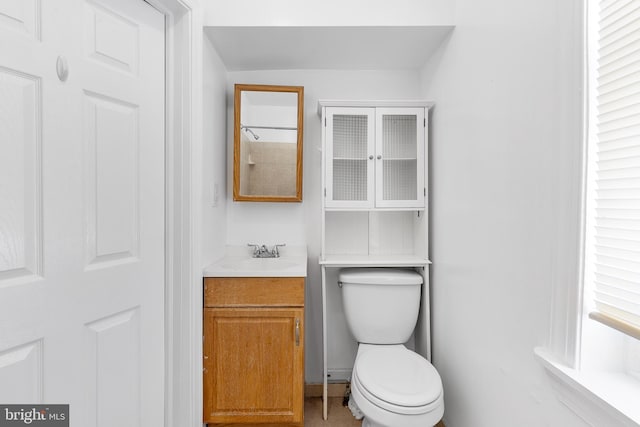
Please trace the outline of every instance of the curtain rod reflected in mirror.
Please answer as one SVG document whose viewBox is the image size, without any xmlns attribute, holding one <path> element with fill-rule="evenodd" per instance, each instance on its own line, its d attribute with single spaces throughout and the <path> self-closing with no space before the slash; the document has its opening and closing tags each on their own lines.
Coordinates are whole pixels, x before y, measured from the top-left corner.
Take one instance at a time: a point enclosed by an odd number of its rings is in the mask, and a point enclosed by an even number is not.
<svg viewBox="0 0 640 427">
<path fill-rule="evenodd" d="M 282 130 L 286 130 L 297 131 L 297 127 L 284 127 L 262 126 L 257 126 L 245 125 L 241 124 L 240 126 L 241 130 L 245 130 L 246 132 L 251 134 L 254 138 L 257 141 L 260 137 L 253 132 L 252 129 L 263 129 Z"/>
<path fill-rule="evenodd" d="M 303 132 L 303 86 L 281 86 L 236 84 L 234 96 L 234 178 L 233 193 L 234 201 L 289 202 L 300 202 L 302 198 L 302 154 Z"/>
</svg>

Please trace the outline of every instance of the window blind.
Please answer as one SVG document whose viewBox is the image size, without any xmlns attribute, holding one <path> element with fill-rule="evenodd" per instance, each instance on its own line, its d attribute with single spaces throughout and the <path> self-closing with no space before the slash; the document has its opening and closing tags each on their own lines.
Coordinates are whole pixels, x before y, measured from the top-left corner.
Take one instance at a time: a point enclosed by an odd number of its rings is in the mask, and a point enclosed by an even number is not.
<svg viewBox="0 0 640 427">
<path fill-rule="evenodd" d="M 640 0 L 604 0 L 599 2 L 598 32 L 597 97 L 596 101 L 597 127 L 595 185 L 595 243 L 594 271 L 595 289 L 594 293 L 596 312 L 590 316 L 620 330 L 640 331 Z"/>
</svg>

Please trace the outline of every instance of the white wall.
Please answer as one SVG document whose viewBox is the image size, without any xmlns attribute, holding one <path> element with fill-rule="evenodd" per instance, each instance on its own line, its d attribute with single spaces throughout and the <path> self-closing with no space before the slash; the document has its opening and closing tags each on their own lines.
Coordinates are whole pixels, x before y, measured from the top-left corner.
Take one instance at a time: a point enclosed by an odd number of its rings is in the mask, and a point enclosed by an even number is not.
<svg viewBox="0 0 640 427">
<path fill-rule="evenodd" d="M 433 335 L 433 360 L 444 381 L 446 427 L 541 426 L 583 426 L 587 425 L 555 399 L 542 368 L 534 359 L 533 348 L 548 342 L 552 283 L 560 277 L 573 277 L 558 260 L 570 258 L 575 247 L 575 209 L 578 204 L 578 183 L 580 142 L 580 55 L 579 0 L 516 2 L 509 0 L 456 0 L 456 29 L 427 65 L 422 75 L 423 96 L 437 103 L 432 117 L 430 166 Z"/>
<path fill-rule="evenodd" d="M 227 86 L 227 71 L 208 38 L 204 37 L 203 44 L 203 177 L 203 202 L 202 223 L 203 261 L 205 265 L 221 257 L 224 253 L 226 235 L 227 175 L 226 164 L 227 148 L 226 130 L 227 122 L 226 118 L 227 106 L 226 90 Z M 218 188 L 218 195 L 217 206 L 213 206 L 214 190 L 214 183 Z"/>
<path fill-rule="evenodd" d="M 303 174 L 303 203 L 257 203 L 232 201 L 232 152 L 228 153 L 227 243 L 232 244 L 244 244 L 251 242 L 271 244 L 278 242 L 290 244 L 306 244 L 308 249 L 308 272 L 306 302 L 306 383 L 322 383 L 322 357 L 321 280 L 318 259 L 320 252 L 321 186 L 321 134 L 320 119 L 316 112 L 318 99 L 419 99 L 419 71 L 372 71 L 280 70 L 273 71 L 228 72 L 227 96 L 229 100 L 227 115 L 229 131 L 227 135 L 228 147 L 232 147 L 233 87 L 235 83 L 298 85 L 305 87 Z M 344 340 L 346 344 L 339 346 L 348 350 L 344 356 L 350 362 L 352 346 L 350 337 L 344 327 L 337 331 L 329 330 L 329 334 L 338 340 Z"/>
</svg>

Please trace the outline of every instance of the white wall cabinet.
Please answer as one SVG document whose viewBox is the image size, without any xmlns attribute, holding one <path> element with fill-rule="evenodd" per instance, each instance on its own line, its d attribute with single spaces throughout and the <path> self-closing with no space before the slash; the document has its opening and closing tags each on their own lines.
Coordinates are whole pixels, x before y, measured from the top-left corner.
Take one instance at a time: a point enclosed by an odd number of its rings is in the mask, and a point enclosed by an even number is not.
<svg viewBox="0 0 640 427">
<path fill-rule="evenodd" d="M 426 120 L 425 107 L 327 107 L 324 113 L 325 135 L 325 208 L 330 209 L 424 209 L 426 192 L 425 170 Z"/>
<path fill-rule="evenodd" d="M 426 101 L 320 101 L 318 111 L 322 118 L 323 146 L 323 168 L 322 239 L 321 264 L 339 267 L 363 265 L 382 266 L 424 266 L 428 264 L 427 174 L 428 154 L 428 112 L 432 104 Z"/>
</svg>

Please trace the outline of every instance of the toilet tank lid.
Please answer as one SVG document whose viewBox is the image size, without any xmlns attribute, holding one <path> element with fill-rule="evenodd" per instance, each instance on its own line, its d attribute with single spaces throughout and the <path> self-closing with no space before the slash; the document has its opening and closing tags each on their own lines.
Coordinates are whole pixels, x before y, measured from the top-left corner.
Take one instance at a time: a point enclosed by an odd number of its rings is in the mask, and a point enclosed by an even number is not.
<svg viewBox="0 0 640 427">
<path fill-rule="evenodd" d="M 343 283 L 356 284 L 398 285 L 418 285 L 423 283 L 423 279 L 421 275 L 414 270 L 398 268 L 346 268 L 339 271 L 338 280 Z"/>
</svg>

